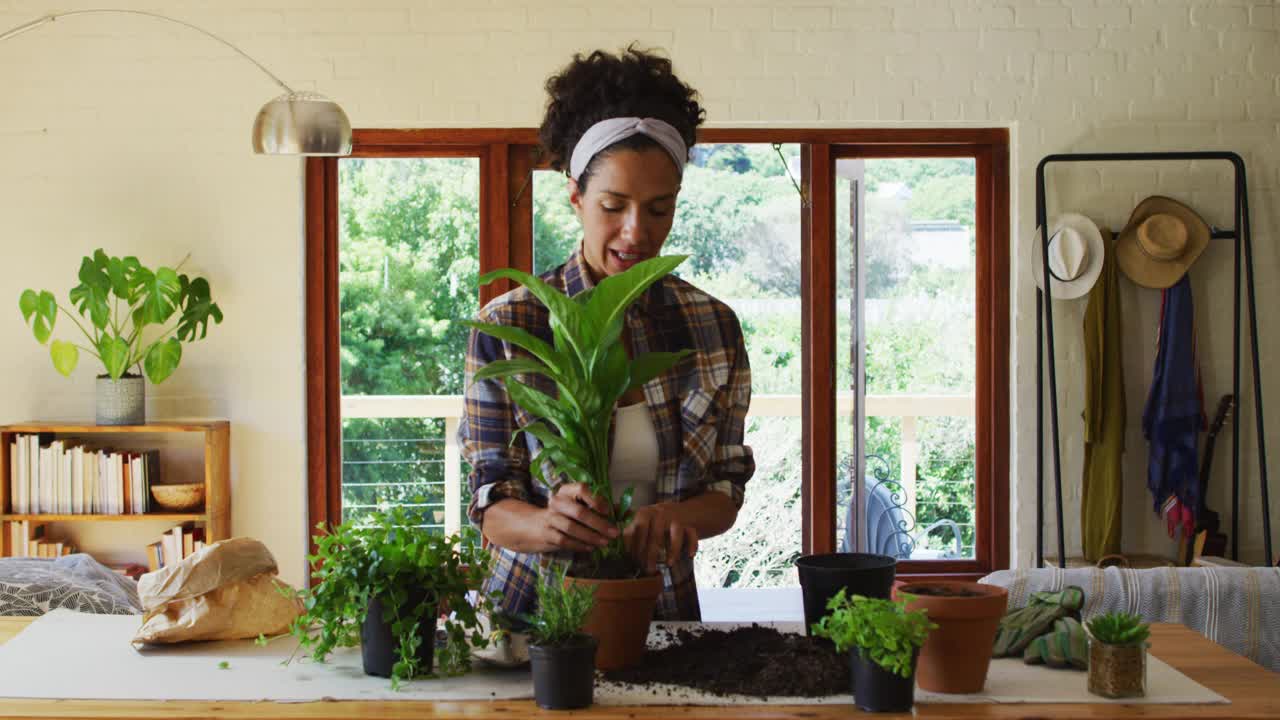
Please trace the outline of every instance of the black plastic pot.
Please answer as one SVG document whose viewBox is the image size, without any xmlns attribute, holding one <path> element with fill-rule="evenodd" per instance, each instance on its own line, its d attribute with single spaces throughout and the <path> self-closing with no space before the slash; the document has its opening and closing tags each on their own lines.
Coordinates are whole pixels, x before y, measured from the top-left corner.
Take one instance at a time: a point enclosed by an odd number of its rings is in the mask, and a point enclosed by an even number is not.
<svg viewBox="0 0 1280 720">
<path fill-rule="evenodd" d="M 361 629 L 361 651 L 364 672 L 369 676 L 390 677 L 394 666 L 399 657 L 399 641 L 392 633 L 392 620 L 379 598 L 371 598 L 367 614 Z M 420 623 L 419 632 L 421 640 L 417 653 L 420 673 L 429 673 L 433 668 L 436 622 L 437 618 L 434 610 Z M 427 594 L 410 592 L 404 611 L 408 612 L 425 598 Z"/>
<path fill-rule="evenodd" d="M 560 645 L 530 645 L 529 650 L 534 688 L 535 702 L 541 708 L 551 710 L 564 710 L 588 707 L 593 703 L 595 660 L 597 640 L 589 635 L 581 635 L 573 642 Z"/>
<path fill-rule="evenodd" d="M 861 553 L 832 553 L 801 556 L 795 561 L 802 590 L 806 633 L 810 633 L 812 625 L 818 622 L 827 613 L 826 602 L 842 588 L 847 589 L 847 595 L 861 595 L 874 598 L 888 598 L 895 576 L 897 560 L 891 556 Z"/>
<path fill-rule="evenodd" d="M 858 648 L 854 648 L 850 653 L 852 691 L 856 707 L 868 712 L 905 712 L 910 710 L 914 704 L 915 670 L 917 654 L 913 654 L 910 677 L 906 678 L 885 669 L 873 661 L 863 657 Z"/>
</svg>

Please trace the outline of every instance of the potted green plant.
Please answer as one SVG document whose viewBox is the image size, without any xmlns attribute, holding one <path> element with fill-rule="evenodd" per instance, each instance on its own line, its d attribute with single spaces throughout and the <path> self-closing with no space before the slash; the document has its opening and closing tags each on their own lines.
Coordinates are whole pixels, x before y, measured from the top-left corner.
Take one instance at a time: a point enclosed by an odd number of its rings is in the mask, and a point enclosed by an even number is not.
<svg viewBox="0 0 1280 720">
<path fill-rule="evenodd" d="M 1008 594 L 1005 588 L 976 582 L 927 580 L 894 585 L 892 598 L 905 600 L 909 610 L 923 609 L 938 627 L 929 637 L 920 654 L 918 670 L 918 681 L 921 688 L 935 692 L 959 694 L 977 693 L 984 687 L 990 664 L 996 632 L 1007 607 Z"/>
<path fill-rule="evenodd" d="M 78 276 L 80 283 L 69 292 L 70 302 L 87 322 L 87 328 L 68 308 L 59 304 L 51 291 L 23 290 L 19 302 L 24 321 L 28 322 L 38 343 L 49 343 L 60 311 L 72 320 L 89 342 L 86 346 L 63 340 L 52 340 L 49 351 L 55 369 L 68 378 L 78 364 L 81 348 L 98 359 L 106 371 L 97 377 L 96 422 L 103 425 L 140 425 L 145 423 L 145 386 L 142 373 L 154 384 L 160 384 L 172 374 L 182 359 L 182 343 L 205 338 L 210 319 L 217 325 L 224 319 L 220 308 L 212 301 L 208 280 L 189 276 L 169 267 L 146 268 L 134 256 L 110 257 L 101 248 L 82 260 Z"/>
<path fill-rule="evenodd" d="M 630 488 L 615 503 L 609 473 L 609 434 L 616 402 L 630 389 L 637 388 L 668 370 L 692 351 L 646 353 L 630 359 L 621 341 L 625 310 L 651 285 L 678 267 L 688 256 L 664 256 L 643 261 L 624 272 L 604 278 L 592 289 L 570 298 L 537 277 L 512 269 L 495 270 L 481 278 L 482 285 L 504 277 L 525 286 L 549 311 L 554 335 L 551 345 L 521 329 L 505 325 L 471 322 L 475 329 L 525 350 L 530 356 L 490 362 L 476 373 L 475 380 L 501 379 L 512 400 L 536 419 L 516 431 L 534 436 L 542 447 L 530 463 L 533 476 L 554 490 L 563 482 L 583 483 L 609 505 L 608 519 L 621 530 L 633 519 Z M 615 540 L 575 563 L 570 572 L 574 582 L 595 584 L 595 605 L 584 629 L 598 640 L 597 666 L 606 670 L 634 665 L 644 654 L 650 620 L 663 583 L 660 574 L 640 576 L 640 568 L 628 555 L 620 532 Z M 521 375 L 542 375 L 556 385 L 554 396 L 516 378 Z M 544 462 L 554 471 L 545 473 Z"/>
<path fill-rule="evenodd" d="M 372 514 L 358 522 L 349 521 L 315 536 L 316 554 L 308 558 L 313 566 L 311 587 L 301 592 L 305 611 L 290 627 L 302 650 L 321 663 L 336 648 L 360 644 L 365 674 L 391 678 L 393 689 L 408 679 L 429 674 L 454 675 L 469 671 L 472 646 L 483 647 L 486 642 L 477 614 L 488 610 L 488 599 L 482 596 L 475 605 L 468 601 L 469 591 L 480 586 L 488 571 L 488 554 L 480 548 L 471 528 L 450 537 L 421 528 L 426 519 L 400 506 Z M 449 616 L 444 622 L 444 646 L 436 648 L 437 620 L 447 608 Z"/>
<path fill-rule="evenodd" d="M 907 712 L 914 704 L 915 671 L 918 654 L 934 625 L 923 610 L 907 610 L 905 602 L 857 595 L 848 596 L 842 588 L 828 602 L 828 614 L 810 628 L 813 635 L 830 639 L 841 653 L 850 652 L 851 672 L 851 688 L 857 707 L 869 712 Z"/>
<path fill-rule="evenodd" d="M 537 585 L 537 610 L 524 618 L 529 624 L 530 645 L 529 650 L 536 705 L 545 709 L 554 710 L 582 708 L 592 704 L 597 640 L 581 630 L 594 603 L 594 586 L 570 583 L 566 577 L 566 567 L 558 571 L 547 571 Z"/>
<path fill-rule="evenodd" d="M 1139 697 L 1145 695 L 1146 675 L 1146 654 L 1150 627 L 1137 615 L 1119 612 L 1100 615 L 1085 623 L 1086 632 L 1090 639 L 1088 682 L 1088 692 L 1109 698 Z"/>
</svg>

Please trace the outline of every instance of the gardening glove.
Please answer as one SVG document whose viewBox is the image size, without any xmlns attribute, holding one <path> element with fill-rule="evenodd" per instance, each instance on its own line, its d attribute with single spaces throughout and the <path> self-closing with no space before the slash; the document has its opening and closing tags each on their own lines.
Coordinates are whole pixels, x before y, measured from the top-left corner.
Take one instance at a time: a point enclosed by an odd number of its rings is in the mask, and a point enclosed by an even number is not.
<svg viewBox="0 0 1280 720">
<path fill-rule="evenodd" d="M 1055 621 L 1052 631 L 1035 638 L 1027 647 L 1023 655 L 1024 662 L 1028 664 L 1045 664 L 1051 667 L 1084 670 L 1088 669 L 1088 644 L 1086 634 L 1080 622 L 1073 617 L 1068 616 Z"/>
<path fill-rule="evenodd" d="M 1001 619 L 994 642 L 992 657 L 1019 656 L 1033 640 L 1051 630 L 1055 621 L 1066 616 L 1077 617 L 1084 600 L 1083 590 L 1077 586 L 1068 586 L 1059 592 L 1037 592 L 1032 594 L 1030 601 L 1025 607 L 1011 610 Z"/>
</svg>

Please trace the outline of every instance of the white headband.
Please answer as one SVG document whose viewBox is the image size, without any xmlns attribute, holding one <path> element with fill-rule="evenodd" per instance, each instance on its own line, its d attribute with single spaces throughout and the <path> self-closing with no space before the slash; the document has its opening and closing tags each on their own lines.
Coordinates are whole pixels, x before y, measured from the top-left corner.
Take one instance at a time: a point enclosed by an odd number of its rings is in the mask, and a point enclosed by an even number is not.
<svg viewBox="0 0 1280 720">
<path fill-rule="evenodd" d="M 596 154 L 615 143 L 638 134 L 642 134 L 653 139 L 669 154 L 682 174 L 688 158 L 688 150 L 679 131 L 669 123 L 656 118 L 618 117 L 600 121 L 589 128 L 578 141 L 571 156 L 569 169 L 571 178 L 578 180 Z"/>
</svg>

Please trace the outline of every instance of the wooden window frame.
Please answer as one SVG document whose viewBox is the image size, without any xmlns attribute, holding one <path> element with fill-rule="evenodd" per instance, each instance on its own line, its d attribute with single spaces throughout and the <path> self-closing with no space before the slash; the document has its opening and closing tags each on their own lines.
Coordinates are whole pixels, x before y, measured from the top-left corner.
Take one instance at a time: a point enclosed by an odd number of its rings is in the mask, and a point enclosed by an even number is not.
<svg viewBox="0 0 1280 720">
<path fill-rule="evenodd" d="M 801 219 L 802 297 L 826 301 L 802 302 L 802 443 L 802 532 L 804 553 L 835 551 L 836 444 L 835 359 L 835 164 L 841 158 L 934 157 L 973 157 L 976 163 L 977 315 L 975 490 L 976 547 L 973 560 L 901 561 L 899 575 L 972 578 L 1009 566 L 1009 196 L 1008 129 L 1002 128 L 805 129 L 801 128 L 709 128 L 699 132 L 699 143 L 784 143 L 801 145 L 802 214 Z M 341 435 L 338 306 L 337 158 L 306 159 L 306 319 L 308 483 L 308 533 L 319 523 L 331 524 L 341 518 Z M 480 228 L 480 273 L 508 266 L 532 272 L 532 171 L 546 166 L 538 158 L 536 129 L 483 128 L 479 129 L 364 129 L 353 132 L 353 157 L 478 157 L 481 163 Z M 480 288 L 481 305 L 511 287 L 505 281 Z"/>
</svg>

